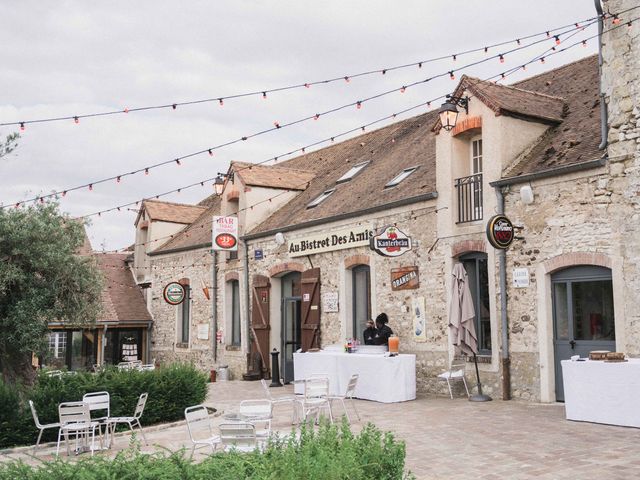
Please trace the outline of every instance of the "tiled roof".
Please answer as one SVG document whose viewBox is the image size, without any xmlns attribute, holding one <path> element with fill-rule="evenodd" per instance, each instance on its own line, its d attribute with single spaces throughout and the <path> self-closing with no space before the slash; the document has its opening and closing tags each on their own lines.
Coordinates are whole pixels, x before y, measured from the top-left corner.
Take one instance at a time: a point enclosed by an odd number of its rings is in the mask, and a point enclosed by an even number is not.
<svg viewBox="0 0 640 480">
<path fill-rule="evenodd" d="M 186 249 L 190 247 L 202 246 L 204 244 L 211 244 L 211 228 L 212 216 L 220 214 L 220 206 L 221 202 L 220 198 L 214 195 L 210 202 L 210 206 L 202 212 L 196 220 L 187 227 L 182 230 L 171 239 L 149 254 L 154 255 L 165 253 L 177 249 Z"/>
<path fill-rule="evenodd" d="M 255 165 L 248 163 L 236 162 L 232 162 L 231 168 L 234 170 L 236 175 L 240 177 L 243 183 L 248 186 L 256 186 L 280 189 L 299 190 L 304 190 L 315 175 L 312 171 L 276 166 Z"/>
<path fill-rule="evenodd" d="M 151 200 L 144 200 L 143 206 L 151 220 L 185 224 L 189 224 L 196 220 L 206 207 L 202 206 L 198 206 L 176 203 Z"/>
<path fill-rule="evenodd" d="M 395 202 L 435 191 L 435 135 L 430 129 L 438 115 L 433 111 L 388 126 L 340 143 L 287 161 L 283 165 L 290 169 L 312 171 L 315 175 L 307 188 L 252 231 L 252 235 L 274 229 L 337 215 L 350 213 Z M 396 187 L 385 189 L 385 184 L 407 167 L 420 166 L 417 170 Z M 355 165 L 366 161 L 371 162 L 353 180 L 336 185 L 336 181 Z M 308 203 L 330 188 L 336 188 L 335 192 L 315 208 L 307 209 Z"/>
<path fill-rule="evenodd" d="M 593 55 L 537 76 L 518 82 L 515 87 L 534 91 L 548 95 L 562 97 L 566 104 L 563 122 L 551 128 L 538 144 L 503 175 L 505 177 L 513 177 L 589 161 L 602 157 L 603 151 L 598 148 L 601 141 L 600 129 L 601 125 L 600 115 L 599 76 L 597 56 Z"/>
<path fill-rule="evenodd" d="M 104 276 L 104 287 L 102 293 L 102 300 L 103 312 L 98 321 L 107 322 L 148 321 L 152 320 L 141 291 L 137 285 L 130 270 L 125 264 L 126 253 L 118 254 L 94 254 L 97 263 Z"/>
</svg>

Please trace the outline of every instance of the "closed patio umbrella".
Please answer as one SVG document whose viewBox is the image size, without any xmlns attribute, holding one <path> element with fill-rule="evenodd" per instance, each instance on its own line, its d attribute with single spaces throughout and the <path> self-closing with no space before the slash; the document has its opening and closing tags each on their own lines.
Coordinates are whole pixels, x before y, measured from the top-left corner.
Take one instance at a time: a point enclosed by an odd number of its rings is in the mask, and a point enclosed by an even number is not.
<svg viewBox="0 0 640 480">
<path fill-rule="evenodd" d="M 470 397 L 470 401 L 488 401 L 492 400 L 490 396 L 482 394 L 482 388 L 479 376 L 479 372 L 477 364 L 477 353 L 478 349 L 477 340 L 475 329 L 475 312 L 472 298 L 468 284 L 468 277 L 466 271 L 461 263 L 456 263 L 453 268 L 452 274 L 453 278 L 451 302 L 450 306 L 449 323 L 450 334 L 452 343 L 456 351 L 465 355 L 473 355 L 476 373 L 478 393 Z"/>
</svg>

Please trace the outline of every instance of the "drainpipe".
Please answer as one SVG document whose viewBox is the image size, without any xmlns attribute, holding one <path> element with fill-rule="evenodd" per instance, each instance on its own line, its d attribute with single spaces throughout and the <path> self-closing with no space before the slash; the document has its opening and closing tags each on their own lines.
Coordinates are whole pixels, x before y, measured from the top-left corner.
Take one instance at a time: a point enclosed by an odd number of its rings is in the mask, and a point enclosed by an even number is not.
<svg viewBox="0 0 640 480">
<path fill-rule="evenodd" d="M 602 150 L 607 147 L 608 127 L 608 113 L 604 94 L 602 87 L 603 62 L 602 49 L 603 17 L 603 12 L 601 2 L 600 0 L 594 0 L 595 6 L 598 16 L 598 54 L 599 76 L 600 104 L 601 130 L 601 142 L 598 148 Z"/>
<path fill-rule="evenodd" d="M 212 250 L 212 277 L 211 281 L 212 289 L 212 311 L 211 309 L 213 335 L 212 344 L 214 363 L 217 363 L 217 329 L 218 331 L 217 322 L 217 254 L 215 250 Z"/>
<path fill-rule="evenodd" d="M 499 272 L 501 315 L 502 346 L 501 353 L 502 375 L 502 388 L 503 400 L 511 400 L 510 370 L 510 361 L 508 337 L 507 295 L 506 264 L 506 249 L 499 249 L 497 253 L 499 261 Z M 504 196 L 500 187 L 495 187 L 497 199 L 497 214 L 504 214 L 505 207 L 504 204 Z"/>
<path fill-rule="evenodd" d="M 251 363 L 251 327 L 249 305 L 250 307 L 249 278 L 249 253 L 248 242 L 245 238 L 244 242 L 244 257 L 243 261 L 244 281 L 244 288 L 245 292 L 244 299 L 245 306 L 244 310 L 246 313 L 247 351 L 248 352 L 247 359 L 247 372 L 249 371 Z"/>
</svg>

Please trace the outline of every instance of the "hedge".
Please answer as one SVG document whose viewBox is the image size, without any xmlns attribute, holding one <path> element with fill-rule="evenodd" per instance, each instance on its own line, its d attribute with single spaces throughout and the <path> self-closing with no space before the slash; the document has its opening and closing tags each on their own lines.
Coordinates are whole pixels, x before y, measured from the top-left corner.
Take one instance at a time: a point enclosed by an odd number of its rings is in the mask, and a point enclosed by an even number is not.
<svg viewBox="0 0 640 480">
<path fill-rule="evenodd" d="M 330 480 L 345 479 L 358 480 L 415 478 L 410 473 L 404 473 L 405 443 L 398 441 L 389 433 L 383 433 L 372 424 L 367 425 L 355 436 L 345 420 L 341 426 L 322 424 L 317 431 L 303 428 L 299 436 L 292 434 L 288 437 L 270 442 L 264 452 L 241 453 L 237 452 L 215 453 L 198 464 L 182 451 L 171 453 L 160 452 L 152 455 L 142 454 L 135 448 L 127 452 L 122 452 L 113 459 L 98 456 L 72 461 L 62 458 L 32 466 L 17 462 L 0 465 L 0 480 L 20 478 L 26 480 L 72 479 L 97 480 L 125 479 L 130 480 L 158 480 L 243 479 L 260 480 L 317 479 Z"/>
<path fill-rule="evenodd" d="M 132 416 L 140 393 L 147 392 L 149 396 L 141 421 L 143 425 L 172 421 L 184 418 L 184 410 L 187 406 L 203 403 L 207 393 L 207 376 L 188 364 L 175 364 L 163 368 L 150 371 L 124 370 L 109 368 L 97 374 L 85 372 L 54 377 L 47 376 L 45 372 L 39 374 L 33 387 L 25 390 L 0 383 L 0 448 L 22 445 L 34 444 L 38 435 L 27 400 L 34 400 L 41 424 L 58 422 L 58 406 L 60 402 L 81 400 L 84 394 L 89 392 L 104 391 L 110 392 L 111 416 Z M 43 441 L 53 440 L 57 438 L 57 430 L 51 429 L 44 432 Z"/>
</svg>

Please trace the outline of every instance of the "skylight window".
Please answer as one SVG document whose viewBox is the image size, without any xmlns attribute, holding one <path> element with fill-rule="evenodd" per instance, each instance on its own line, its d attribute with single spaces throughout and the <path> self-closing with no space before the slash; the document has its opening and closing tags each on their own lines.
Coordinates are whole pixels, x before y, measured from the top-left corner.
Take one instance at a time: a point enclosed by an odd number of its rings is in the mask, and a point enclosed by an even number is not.
<svg viewBox="0 0 640 480">
<path fill-rule="evenodd" d="M 331 189 L 331 190 L 324 191 L 323 193 L 313 200 L 307 205 L 307 208 L 313 208 L 320 204 L 321 203 L 332 194 L 334 193 L 335 189 Z"/>
<path fill-rule="evenodd" d="M 337 184 L 347 182 L 354 178 L 358 174 L 371 162 L 367 161 L 355 165 L 336 181 Z"/>
<path fill-rule="evenodd" d="M 413 167 L 407 168 L 405 169 L 390 181 L 386 184 L 384 188 L 389 188 L 393 187 L 397 185 L 407 178 L 410 175 L 418 169 L 418 165 Z"/>
</svg>

